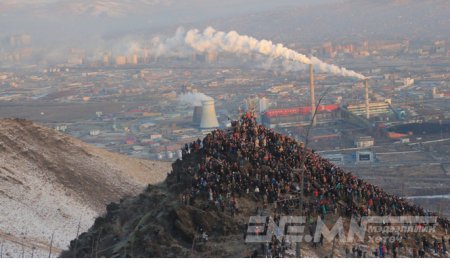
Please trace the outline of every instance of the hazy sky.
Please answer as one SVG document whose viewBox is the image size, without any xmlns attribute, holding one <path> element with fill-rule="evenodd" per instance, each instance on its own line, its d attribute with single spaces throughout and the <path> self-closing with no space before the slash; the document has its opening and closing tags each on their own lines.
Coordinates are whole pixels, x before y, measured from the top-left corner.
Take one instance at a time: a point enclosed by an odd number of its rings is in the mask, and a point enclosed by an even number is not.
<svg viewBox="0 0 450 262">
<path fill-rule="evenodd" d="M 250 15 L 276 10 L 281 10 L 292 7 L 316 5 L 323 3 L 336 2 L 337 0 L 225 0 L 32 0 L 0 0 L 0 24 L 4 25 L 0 30 L 0 35 L 20 34 L 25 33 L 32 35 L 35 43 L 48 43 L 55 46 L 64 43 L 70 42 L 79 45 L 84 45 L 91 39 L 96 40 L 106 38 L 113 38 L 118 35 L 128 35 L 136 33 L 150 33 L 163 32 L 167 29 L 173 32 L 174 28 L 181 26 L 207 26 L 210 20 L 227 21 L 229 18 Z"/>
<path fill-rule="evenodd" d="M 312 42 L 371 39 L 449 39 L 450 31 L 447 27 L 450 23 L 450 1 L 445 0 L 229 0 L 13 0 L 0 0 L 0 39 L 9 35 L 26 33 L 32 35 L 34 44 L 49 50 L 71 47 L 92 48 L 121 38 L 148 37 L 155 33 L 172 34 L 179 25 L 188 28 L 196 27 L 203 29 L 210 25 L 222 31 L 233 30 L 260 38 L 266 38 L 287 44 L 294 42 L 300 44 Z"/>
</svg>

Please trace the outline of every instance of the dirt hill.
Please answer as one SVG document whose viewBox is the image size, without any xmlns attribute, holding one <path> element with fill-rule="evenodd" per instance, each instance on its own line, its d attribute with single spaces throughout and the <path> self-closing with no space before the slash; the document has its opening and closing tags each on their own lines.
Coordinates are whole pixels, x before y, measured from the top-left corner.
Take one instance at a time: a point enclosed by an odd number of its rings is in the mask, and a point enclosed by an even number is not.
<svg viewBox="0 0 450 262">
<path fill-rule="evenodd" d="M 173 169 L 163 184 L 149 187 L 139 195 L 107 206 L 107 214 L 96 219 L 93 226 L 70 243 L 70 249 L 62 252 L 61 257 L 246 257 L 253 256 L 264 257 L 269 249 L 272 256 L 295 257 L 295 245 L 291 243 L 280 244 L 273 237 L 268 249 L 264 244 L 245 241 L 249 217 L 257 215 L 266 216 L 276 220 L 283 216 L 303 214 L 308 217 L 304 233 L 314 232 L 317 217 L 321 217 L 330 230 L 339 217 L 343 218 L 344 228 L 348 229 L 350 218 L 370 215 L 416 215 L 425 216 L 423 209 L 367 183 L 347 172 L 338 168 L 292 139 L 256 124 L 253 118 L 244 118 L 239 122 L 233 122 L 232 128 L 225 130 L 215 130 L 202 141 L 195 141 L 185 148 L 183 158 L 171 164 Z M 449 241 L 443 226 L 449 226 L 448 220 L 439 217 L 435 233 L 407 233 L 374 232 L 368 233 L 363 241 L 358 239 L 349 243 L 326 241 L 317 247 L 304 241 L 301 245 L 302 255 L 306 257 L 350 257 L 344 250 L 361 249 L 361 256 L 374 257 L 373 253 L 378 247 L 380 241 L 371 241 L 377 237 L 396 237 L 397 241 L 384 242 L 388 258 L 394 256 L 403 257 L 413 257 L 420 250 L 424 250 L 424 256 L 438 256 L 431 247 L 435 238 L 442 244 L 441 238 Z M 306 166 L 303 179 L 299 176 L 298 166 Z M 304 196 L 301 214 L 298 198 L 301 191 Z M 303 191 L 299 185 L 299 181 L 303 181 Z M 264 233 L 272 237 L 265 228 Z"/>
<path fill-rule="evenodd" d="M 93 222 L 96 217 L 104 212 L 106 204 L 141 192 L 147 185 L 162 182 L 171 166 L 166 163 L 135 159 L 99 149 L 51 129 L 35 124 L 30 121 L 15 119 L 0 120 L 0 243 L 3 257 L 13 257 L 48 256 L 51 237 L 53 233 L 52 256 L 55 256 L 68 245 L 70 239 L 75 238 L 78 227 L 80 232 L 85 231 Z"/>
</svg>

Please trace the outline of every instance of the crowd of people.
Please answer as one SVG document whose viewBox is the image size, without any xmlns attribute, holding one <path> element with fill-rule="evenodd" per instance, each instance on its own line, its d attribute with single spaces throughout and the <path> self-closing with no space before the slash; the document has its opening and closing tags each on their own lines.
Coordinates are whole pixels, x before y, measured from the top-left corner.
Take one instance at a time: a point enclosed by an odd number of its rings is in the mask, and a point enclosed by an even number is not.
<svg viewBox="0 0 450 262">
<path fill-rule="evenodd" d="M 253 197 L 262 202 L 263 206 L 272 205 L 278 213 L 289 213 L 293 211 L 288 203 L 292 203 L 291 199 L 303 193 L 303 210 L 305 215 L 319 215 L 323 218 L 329 213 L 337 213 L 347 216 L 356 216 L 360 217 L 369 215 L 392 216 L 410 215 L 419 216 L 436 216 L 436 214 L 426 211 L 421 207 L 414 205 L 399 197 L 385 192 L 378 187 L 370 184 L 343 170 L 291 138 L 257 124 L 254 116 L 250 113 L 244 113 L 239 121 L 233 121 L 230 128 L 223 130 L 214 130 L 203 139 L 186 145 L 183 149 L 183 157 L 201 152 L 203 156 L 198 163 L 193 163 L 183 170 L 184 175 L 192 177 L 190 187 L 183 195 L 183 202 L 193 202 L 199 198 L 207 199 L 211 206 L 223 211 L 227 210 L 233 215 L 239 211 L 238 199 L 243 196 Z M 446 230 L 450 227 L 450 223 L 447 219 L 438 217 L 437 222 Z"/>
</svg>

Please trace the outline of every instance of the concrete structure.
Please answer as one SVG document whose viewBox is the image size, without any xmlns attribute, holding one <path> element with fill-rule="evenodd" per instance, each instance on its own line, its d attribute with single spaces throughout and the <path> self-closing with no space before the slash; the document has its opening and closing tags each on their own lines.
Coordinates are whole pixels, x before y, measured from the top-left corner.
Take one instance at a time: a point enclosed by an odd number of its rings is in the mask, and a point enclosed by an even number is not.
<svg viewBox="0 0 450 262">
<path fill-rule="evenodd" d="M 96 129 L 94 130 L 90 130 L 89 134 L 91 135 L 89 136 L 96 136 L 100 134 L 100 130 Z"/>
<path fill-rule="evenodd" d="M 131 57 L 130 62 L 130 64 L 137 65 L 138 63 L 138 58 L 137 54 L 133 54 Z"/>
<path fill-rule="evenodd" d="M 200 106 L 196 106 L 194 107 L 193 118 L 193 124 L 197 127 L 199 127 L 201 122 L 202 114 L 202 107 Z"/>
<path fill-rule="evenodd" d="M 122 56 L 117 56 L 115 59 L 116 66 L 117 65 L 125 65 L 127 62 L 127 60 L 126 56 L 120 55 Z"/>
<path fill-rule="evenodd" d="M 72 55 L 68 57 L 67 62 L 68 64 L 73 65 L 82 65 L 83 63 L 83 57 L 78 55 Z"/>
<path fill-rule="evenodd" d="M 164 157 L 162 153 L 158 153 L 157 155 L 157 159 L 160 160 L 162 160 Z"/>
<path fill-rule="evenodd" d="M 258 98 L 256 97 L 251 97 L 244 99 L 245 112 L 246 111 L 255 112 L 258 104 Z"/>
<path fill-rule="evenodd" d="M 218 128 L 219 124 L 217 118 L 213 99 L 209 99 L 211 100 L 203 100 L 202 103 L 202 115 L 200 123 L 200 129 L 211 129 Z"/>
<path fill-rule="evenodd" d="M 109 54 L 105 54 L 104 56 L 103 54 L 103 65 L 105 66 L 109 66 L 110 64 L 110 56 Z"/>
<path fill-rule="evenodd" d="M 174 156 L 173 152 L 172 151 L 168 151 L 167 150 L 166 155 L 168 159 L 172 159 Z"/>
<path fill-rule="evenodd" d="M 374 145 L 374 138 L 370 136 L 360 136 L 362 137 L 357 137 L 355 140 L 355 146 L 358 148 L 365 148 L 370 147 Z"/>
<path fill-rule="evenodd" d="M 357 164 L 366 163 L 370 163 L 374 162 L 374 153 L 370 151 L 359 151 L 357 152 L 356 153 L 356 162 Z"/>
<path fill-rule="evenodd" d="M 67 125 L 57 125 L 55 128 L 56 131 L 65 132 L 67 129 Z"/>
<path fill-rule="evenodd" d="M 334 164 L 339 165 L 343 165 L 344 163 L 344 155 L 342 154 L 324 154 L 326 155 L 322 155 L 322 157 L 328 160 Z"/>
<path fill-rule="evenodd" d="M 261 114 L 268 110 L 269 108 L 269 100 L 265 97 L 261 97 L 263 98 L 259 99 L 259 113 Z"/>
<path fill-rule="evenodd" d="M 206 56 L 206 60 L 208 63 L 212 63 L 216 61 L 217 61 L 217 57 L 218 55 L 217 53 L 213 51 L 208 51 L 210 52 L 207 52 Z"/>
<path fill-rule="evenodd" d="M 162 139 L 162 134 L 152 134 L 149 136 L 150 140 L 153 140 Z"/>
<path fill-rule="evenodd" d="M 434 87 L 432 89 L 432 98 L 434 99 L 439 98 L 443 98 L 445 97 L 444 93 L 438 93 L 437 89 L 438 88 Z"/>
<path fill-rule="evenodd" d="M 387 115 L 393 112 L 392 111 L 390 105 L 387 101 L 383 102 L 375 102 L 367 104 L 367 103 L 363 104 L 349 105 L 347 106 L 347 110 L 352 113 L 356 115 L 361 116 L 365 115 L 367 119 L 367 112 L 369 112 L 370 110 L 369 118 L 371 114 L 372 116 Z M 369 106 L 369 110 L 367 109 Z"/>
</svg>

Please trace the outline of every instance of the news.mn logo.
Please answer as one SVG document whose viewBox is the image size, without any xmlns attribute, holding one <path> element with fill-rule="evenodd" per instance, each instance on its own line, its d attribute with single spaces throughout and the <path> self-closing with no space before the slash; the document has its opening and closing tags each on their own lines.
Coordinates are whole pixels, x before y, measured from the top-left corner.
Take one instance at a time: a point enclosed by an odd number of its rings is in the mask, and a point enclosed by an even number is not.
<svg viewBox="0 0 450 262">
<path fill-rule="evenodd" d="M 392 233 L 396 232 L 401 233 L 430 233 L 435 232 L 437 217 L 433 216 L 370 216 L 358 218 L 352 217 L 350 221 L 349 228 L 346 235 L 343 223 L 343 218 L 339 217 L 330 230 L 326 225 L 319 215 L 313 234 L 304 234 L 306 218 L 303 216 L 281 216 L 277 225 L 272 217 L 264 216 L 250 216 L 246 234 L 245 242 L 250 243 L 261 243 L 270 242 L 274 236 L 281 241 L 283 239 L 288 242 L 319 242 L 321 238 L 329 242 L 333 241 L 334 238 L 338 237 L 340 242 L 353 242 L 356 236 L 361 241 L 365 241 L 366 232 L 373 233 Z M 375 238 L 368 236 L 369 241 L 379 241 L 379 238 Z M 395 238 L 394 240 L 400 241 L 402 238 Z"/>
</svg>

